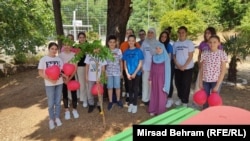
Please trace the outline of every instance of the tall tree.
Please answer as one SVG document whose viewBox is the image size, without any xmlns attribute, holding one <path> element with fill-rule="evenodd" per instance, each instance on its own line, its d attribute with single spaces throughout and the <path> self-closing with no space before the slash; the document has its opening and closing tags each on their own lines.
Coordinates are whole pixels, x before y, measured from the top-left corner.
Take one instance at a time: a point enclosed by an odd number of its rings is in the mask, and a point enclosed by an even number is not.
<svg viewBox="0 0 250 141">
<path fill-rule="evenodd" d="M 123 42 L 125 37 L 127 23 L 129 19 L 130 15 L 132 11 L 132 6 L 131 8 L 132 1 L 130 0 L 108 0 L 107 19 L 107 37 L 111 34 L 117 35 L 119 43 Z"/>
<path fill-rule="evenodd" d="M 53 1 L 53 6 L 55 21 L 56 28 L 56 32 L 58 36 L 62 36 L 64 35 L 62 22 L 61 9 L 61 1 L 59 0 L 53 0 L 52 3 Z M 62 41 L 59 37 L 58 39 L 58 44 L 61 49 L 62 46 Z"/>
</svg>

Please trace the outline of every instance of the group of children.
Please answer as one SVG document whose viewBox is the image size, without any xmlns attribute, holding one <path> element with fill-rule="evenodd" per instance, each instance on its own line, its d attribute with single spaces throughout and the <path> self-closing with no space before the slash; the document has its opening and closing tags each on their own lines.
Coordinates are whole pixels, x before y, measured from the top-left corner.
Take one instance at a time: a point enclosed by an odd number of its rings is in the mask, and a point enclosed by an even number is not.
<svg viewBox="0 0 250 141">
<path fill-rule="evenodd" d="M 101 72 L 105 72 L 107 79 L 107 86 L 109 102 L 107 109 L 111 110 L 114 104 L 113 97 L 113 90 L 115 90 L 116 98 L 116 104 L 122 108 L 123 104 L 121 96 L 121 81 L 123 77 L 125 84 L 125 89 L 128 105 L 128 112 L 136 113 L 138 108 L 138 95 L 142 92 L 142 101 L 144 105 L 148 105 L 148 112 L 152 115 L 158 115 L 164 112 L 175 103 L 177 105 L 188 106 L 192 76 L 194 64 L 193 59 L 194 45 L 192 41 L 187 38 L 188 29 L 184 26 L 178 27 L 178 39 L 175 43 L 170 38 L 171 27 L 161 33 L 158 41 L 156 38 L 156 32 L 154 28 L 148 29 L 145 40 L 141 40 L 140 42 L 136 42 L 136 37 L 133 32 L 127 35 L 127 40 L 118 47 L 117 42 L 117 37 L 111 34 L 107 39 L 108 46 L 115 59 L 114 61 L 108 60 L 102 61 L 90 55 L 84 55 L 78 64 L 74 64 L 77 69 L 71 76 L 65 76 L 62 71 L 59 80 L 50 80 L 45 74 L 45 69 L 52 65 L 57 65 L 62 69 L 63 63 L 70 63 L 75 54 L 72 50 L 71 46 L 65 45 L 63 50 L 57 57 L 58 45 L 52 42 L 48 45 L 49 54 L 41 59 L 38 67 L 40 76 L 44 78 L 45 82 L 45 88 L 48 99 L 49 113 L 50 120 L 49 125 L 50 129 L 54 129 L 56 125 L 61 127 L 60 114 L 60 107 L 61 93 L 63 93 L 63 100 L 65 111 L 65 120 L 70 119 L 70 110 L 69 112 L 67 81 L 76 79 L 79 80 L 81 86 L 79 92 L 80 101 L 83 101 L 83 107 L 88 107 L 88 113 L 92 112 L 95 106 L 94 102 L 94 98 L 91 92 L 91 88 L 95 83 L 99 83 Z M 198 60 L 199 62 L 199 75 L 197 82 L 199 89 L 204 89 L 208 96 L 211 91 L 219 92 L 223 78 L 224 78 L 227 59 L 226 53 L 221 49 L 220 40 L 216 33 L 214 28 L 210 27 L 205 30 L 204 36 L 204 40 L 199 47 L 200 52 Z M 79 117 L 77 110 L 77 91 L 71 91 L 71 96 L 73 109 L 72 113 L 75 119 Z M 178 100 L 174 102 L 172 98 L 173 88 L 173 79 L 175 79 L 175 85 L 177 90 Z M 86 42 L 86 33 L 78 33 L 79 44 Z M 85 39 L 84 41 L 79 40 L 81 36 Z M 98 62 L 98 68 L 94 65 Z M 205 103 L 204 108 L 209 107 Z M 141 29 L 140 33 L 146 32 Z M 96 77 L 96 70 L 98 74 Z"/>
</svg>

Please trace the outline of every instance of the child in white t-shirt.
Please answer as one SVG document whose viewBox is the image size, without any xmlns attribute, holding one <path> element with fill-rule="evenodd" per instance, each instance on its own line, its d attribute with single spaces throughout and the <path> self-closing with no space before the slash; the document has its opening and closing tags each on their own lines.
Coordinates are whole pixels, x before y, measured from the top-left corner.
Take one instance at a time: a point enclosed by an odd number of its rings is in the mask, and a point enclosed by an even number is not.
<svg viewBox="0 0 250 141">
<path fill-rule="evenodd" d="M 91 88 L 92 88 L 94 84 L 99 83 L 100 83 L 100 79 L 101 73 L 104 73 L 105 71 L 105 65 L 107 64 L 106 60 L 103 61 L 90 55 L 86 55 L 85 61 L 84 61 L 86 64 L 86 81 L 88 85 L 87 88 L 88 89 L 87 92 L 88 105 L 89 105 L 88 113 L 94 112 L 93 111 L 95 106 L 94 105 L 94 98 L 91 92 Z M 97 107 L 99 111 L 100 113 L 101 111 L 101 107 L 100 109 L 99 103 L 96 104 L 98 105 Z M 98 68 L 97 66 L 98 63 Z M 99 73 L 96 73 L 97 72 Z"/>
</svg>

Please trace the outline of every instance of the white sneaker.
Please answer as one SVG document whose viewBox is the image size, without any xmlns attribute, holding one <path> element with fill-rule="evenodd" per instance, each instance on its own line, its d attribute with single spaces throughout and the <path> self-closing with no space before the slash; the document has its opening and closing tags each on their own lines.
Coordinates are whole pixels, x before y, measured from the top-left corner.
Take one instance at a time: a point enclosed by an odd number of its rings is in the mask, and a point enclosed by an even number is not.
<svg viewBox="0 0 250 141">
<path fill-rule="evenodd" d="M 88 105 L 87 102 L 83 102 L 83 106 L 85 109 Z"/>
<path fill-rule="evenodd" d="M 182 105 L 183 107 L 187 107 L 187 103 L 183 103 Z"/>
<path fill-rule="evenodd" d="M 71 112 L 67 111 L 65 113 L 65 120 L 69 120 L 70 118 L 70 113 Z"/>
<path fill-rule="evenodd" d="M 72 113 L 74 117 L 75 118 L 79 118 L 79 114 L 78 114 L 77 110 L 73 110 Z"/>
<path fill-rule="evenodd" d="M 175 105 L 179 106 L 180 104 L 181 106 L 181 102 L 182 103 L 180 99 L 178 99 L 175 103 Z"/>
<path fill-rule="evenodd" d="M 55 121 L 57 126 L 61 126 L 62 124 L 61 120 L 58 118 L 56 118 Z"/>
<path fill-rule="evenodd" d="M 155 114 L 154 113 L 150 113 L 150 116 L 154 116 Z"/>
<path fill-rule="evenodd" d="M 50 120 L 49 122 L 49 126 L 50 130 L 54 129 L 55 128 L 55 124 L 53 120 Z"/>
<path fill-rule="evenodd" d="M 137 111 L 137 105 L 133 105 L 132 112 L 132 113 L 136 113 Z"/>
<path fill-rule="evenodd" d="M 173 104 L 174 103 L 172 99 L 173 98 L 169 98 L 167 101 L 166 108 L 170 108 Z"/>
<path fill-rule="evenodd" d="M 125 97 L 126 96 L 126 92 L 122 92 L 122 97 Z"/>
<path fill-rule="evenodd" d="M 128 112 L 132 112 L 133 106 L 133 104 L 130 104 L 128 108 Z"/>
</svg>

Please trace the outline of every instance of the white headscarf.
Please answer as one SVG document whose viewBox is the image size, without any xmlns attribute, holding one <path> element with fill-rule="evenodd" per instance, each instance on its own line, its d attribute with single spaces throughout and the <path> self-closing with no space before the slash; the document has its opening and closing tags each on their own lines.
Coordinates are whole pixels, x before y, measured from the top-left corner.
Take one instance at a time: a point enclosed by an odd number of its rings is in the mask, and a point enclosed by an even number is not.
<svg viewBox="0 0 250 141">
<path fill-rule="evenodd" d="M 156 32 L 155 28 L 150 28 L 149 27 L 148 32 L 153 32 L 154 36 L 153 34 L 153 38 L 150 39 L 149 37 L 148 39 L 148 35 L 144 41 L 145 42 L 146 42 L 150 45 L 151 49 L 151 51 L 150 51 L 153 56 L 155 53 L 155 49 L 156 45 L 160 42 L 156 39 Z"/>
</svg>

